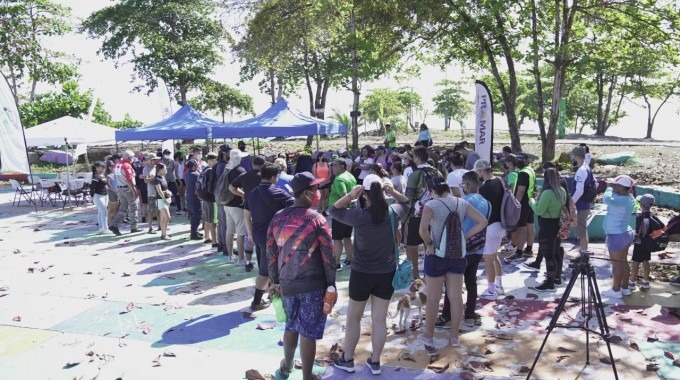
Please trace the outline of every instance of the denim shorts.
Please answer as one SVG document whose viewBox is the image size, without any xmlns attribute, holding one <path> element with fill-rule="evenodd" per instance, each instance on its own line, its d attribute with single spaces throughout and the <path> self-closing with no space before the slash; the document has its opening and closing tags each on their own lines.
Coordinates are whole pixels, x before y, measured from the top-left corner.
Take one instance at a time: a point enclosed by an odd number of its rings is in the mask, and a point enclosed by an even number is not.
<svg viewBox="0 0 680 380">
<path fill-rule="evenodd" d="M 319 340 L 323 338 L 327 316 L 323 311 L 323 297 L 326 289 L 323 289 L 305 293 L 301 293 L 290 296 L 283 296 L 282 299 L 285 312 L 287 318 L 285 327 L 285 331 L 297 333 L 310 339 Z"/>
<path fill-rule="evenodd" d="M 618 252 L 623 250 L 630 246 L 633 242 L 635 237 L 634 231 L 629 231 L 624 233 L 618 234 L 607 234 L 606 240 L 606 244 L 607 248 L 610 252 Z"/>
<path fill-rule="evenodd" d="M 463 275 L 465 271 L 467 264 L 466 258 L 451 259 L 447 258 L 442 258 L 435 255 L 426 255 L 424 261 L 424 271 L 427 277 L 440 277 L 444 276 L 448 273 Z"/>
</svg>

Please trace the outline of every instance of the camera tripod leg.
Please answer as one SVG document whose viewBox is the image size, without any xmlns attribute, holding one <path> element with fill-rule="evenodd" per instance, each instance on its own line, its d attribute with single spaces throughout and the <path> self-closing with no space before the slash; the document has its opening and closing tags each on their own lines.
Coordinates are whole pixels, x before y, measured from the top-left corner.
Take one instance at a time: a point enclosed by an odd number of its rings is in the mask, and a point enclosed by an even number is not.
<svg viewBox="0 0 680 380">
<path fill-rule="evenodd" d="M 554 312 L 553 316 L 547 328 L 547 332 L 531 367 L 527 375 L 526 379 L 529 380 L 539 359 L 547 341 L 550 334 L 556 325 L 569 297 L 570 294 L 579 276 L 580 272 L 577 267 L 572 271 L 572 275 L 566 287 L 563 295 L 557 307 Z"/>
<path fill-rule="evenodd" d="M 614 374 L 616 380 L 618 380 L 618 374 L 610 343 L 610 332 L 607 323 L 604 309 L 595 275 L 594 270 L 591 266 L 588 272 L 589 292 L 595 307 L 595 311 L 598 322 L 600 333 L 607 346 L 609 357 Z"/>
</svg>

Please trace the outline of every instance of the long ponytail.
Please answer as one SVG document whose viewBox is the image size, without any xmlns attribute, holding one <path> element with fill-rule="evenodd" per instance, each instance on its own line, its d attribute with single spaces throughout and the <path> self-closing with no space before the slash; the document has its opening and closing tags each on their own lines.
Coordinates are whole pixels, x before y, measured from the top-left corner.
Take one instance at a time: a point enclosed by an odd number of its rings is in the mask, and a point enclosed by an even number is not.
<svg viewBox="0 0 680 380">
<path fill-rule="evenodd" d="M 372 182 L 369 192 L 363 192 L 367 194 L 370 201 L 370 206 L 367 208 L 371 216 L 373 224 L 380 224 L 385 218 L 387 211 L 388 205 L 383 195 L 382 182 Z"/>
</svg>

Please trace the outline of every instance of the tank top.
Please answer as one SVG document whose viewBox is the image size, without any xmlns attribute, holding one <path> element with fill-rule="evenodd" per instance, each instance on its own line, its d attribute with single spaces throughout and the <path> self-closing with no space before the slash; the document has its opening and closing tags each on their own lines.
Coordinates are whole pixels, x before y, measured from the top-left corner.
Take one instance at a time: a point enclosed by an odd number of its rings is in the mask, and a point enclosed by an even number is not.
<svg viewBox="0 0 680 380">
<path fill-rule="evenodd" d="M 325 179 L 329 177 L 330 172 L 329 165 L 325 163 L 320 162 L 316 164 L 316 168 L 317 178 L 321 178 Z"/>
</svg>

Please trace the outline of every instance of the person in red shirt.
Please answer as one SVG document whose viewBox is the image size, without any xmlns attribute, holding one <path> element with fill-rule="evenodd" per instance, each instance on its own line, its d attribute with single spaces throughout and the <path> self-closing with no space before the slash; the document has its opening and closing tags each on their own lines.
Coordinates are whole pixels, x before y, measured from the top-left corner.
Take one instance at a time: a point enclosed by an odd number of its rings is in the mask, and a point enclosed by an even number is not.
<svg viewBox="0 0 680 380">
<path fill-rule="evenodd" d="M 121 235 L 119 227 L 129 209 L 129 213 L 131 233 L 141 232 L 137 227 L 137 208 L 138 210 L 137 200 L 139 192 L 135 185 L 135 172 L 131 165 L 132 159 L 135 153 L 129 150 L 123 153 L 121 161 L 115 165 L 113 171 L 117 184 L 117 189 L 119 200 L 119 210 L 108 229 L 116 235 Z"/>
</svg>

